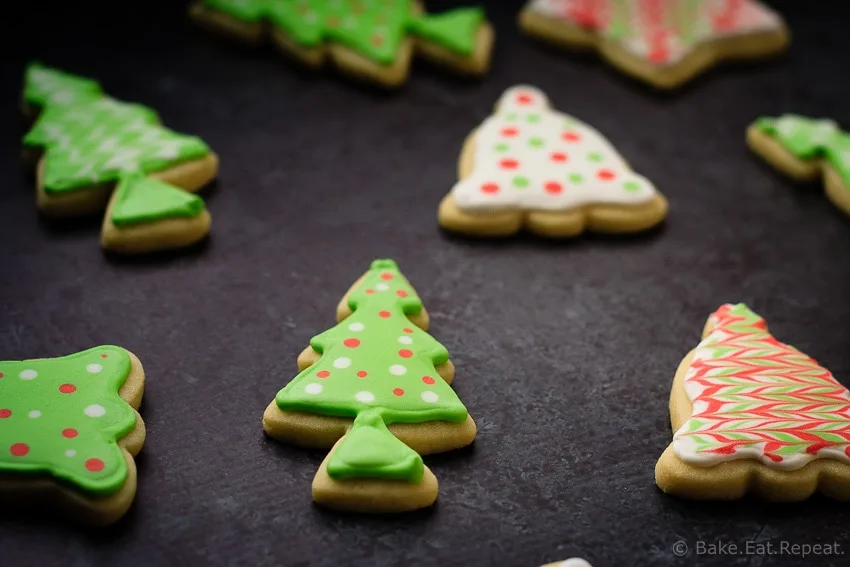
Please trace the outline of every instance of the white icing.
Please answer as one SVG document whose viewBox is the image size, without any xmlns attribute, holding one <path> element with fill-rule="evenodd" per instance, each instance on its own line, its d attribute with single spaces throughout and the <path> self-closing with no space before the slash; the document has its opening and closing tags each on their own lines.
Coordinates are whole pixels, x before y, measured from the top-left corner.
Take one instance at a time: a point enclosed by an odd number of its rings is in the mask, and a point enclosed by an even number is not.
<svg viewBox="0 0 850 567">
<path fill-rule="evenodd" d="M 456 184 L 452 190 L 458 207 L 465 210 L 515 209 L 561 211 L 593 203 L 633 205 L 649 201 L 657 192 L 650 180 L 633 172 L 612 145 L 596 130 L 572 117 L 551 109 L 545 94 L 532 86 L 517 86 L 504 91 L 495 114 L 483 122 L 475 133 L 474 168 L 469 176 Z"/>
<path fill-rule="evenodd" d="M 571 558 L 561 562 L 557 567 L 592 567 L 588 562 L 583 559 L 577 558 Z"/>
<path fill-rule="evenodd" d="M 425 390 L 420 395 L 421 399 L 427 403 L 437 403 L 439 400 L 439 395 L 431 390 Z"/>
</svg>

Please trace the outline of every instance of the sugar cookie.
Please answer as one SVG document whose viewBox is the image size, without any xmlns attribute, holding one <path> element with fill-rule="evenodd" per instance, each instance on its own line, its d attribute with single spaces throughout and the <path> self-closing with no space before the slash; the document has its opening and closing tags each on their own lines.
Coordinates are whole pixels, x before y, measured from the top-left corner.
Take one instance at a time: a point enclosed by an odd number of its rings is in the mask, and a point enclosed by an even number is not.
<svg viewBox="0 0 850 567">
<path fill-rule="evenodd" d="M 747 139 L 749 147 L 771 165 L 794 180 L 802 182 L 813 181 L 823 178 L 825 191 L 830 200 L 845 213 L 850 215 L 850 135 L 840 129 L 834 121 L 789 114 L 777 118 L 761 117 L 748 128 Z"/>
<path fill-rule="evenodd" d="M 414 54 L 461 74 L 479 76 L 488 72 L 495 33 L 480 8 L 462 8 L 434 15 L 424 14 L 418 3 L 412 0 L 197 0 L 190 9 L 191 17 L 202 26 L 251 44 L 258 44 L 268 41 L 295 60 L 308 67 L 319 68 L 329 63 L 348 75 L 390 88 L 397 87 L 406 82 Z"/>
<path fill-rule="evenodd" d="M 656 464 L 656 483 L 665 492 L 686 498 L 720 500 L 738 499 L 750 492 L 773 501 L 800 501 L 817 491 L 836 499 L 850 499 L 850 393 L 824 368 L 808 356 L 791 346 L 781 343 L 770 334 L 764 320 L 744 305 L 726 304 L 710 316 L 704 329 L 702 342 L 684 358 L 675 375 L 670 401 L 673 440 Z"/>
<path fill-rule="evenodd" d="M 521 29 L 527 34 L 567 48 L 596 50 L 609 62 L 626 73 L 662 89 L 675 88 L 721 61 L 762 58 L 784 50 L 788 43 L 788 32 L 780 15 L 754 0 L 531 0 L 521 12 L 519 22 Z"/>
<path fill-rule="evenodd" d="M 59 358 L 0 362 L 0 501 L 4 507 L 39 507 L 63 513 L 73 520 L 92 525 L 106 525 L 119 520 L 129 508 L 135 496 L 137 481 L 134 460 L 145 440 L 145 426 L 138 412 L 144 389 L 144 371 L 137 357 L 121 347 L 101 346 Z"/>
<path fill-rule="evenodd" d="M 566 560 L 558 562 L 552 563 L 547 564 L 541 567 L 592 567 L 588 562 L 582 559 L 578 558 L 571 558 Z"/>
<path fill-rule="evenodd" d="M 651 228 L 664 220 L 668 206 L 666 200 L 648 179 L 633 172 L 615 149 L 600 133 L 577 119 L 552 109 L 545 94 L 532 86 L 517 86 L 507 90 L 498 102 L 495 114 L 483 122 L 465 141 L 459 165 L 459 181 L 439 205 L 438 221 L 447 230 L 478 236 L 507 236 L 524 229 L 545 237 L 572 237 L 587 230 L 611 233 L 637 232 Z"/>
<path fill-rule="evenodd" d="M 311 339 L 310 345 L 298 358 L 299 374 L 279 392 L 263 414 L 263 425 L 268 436 L 302 446 L 332 448 L 313 480 L 313 500 L 331 508 L 369 512 L 400 512 L 431 506 L 438 496 L 437 480 L 419 455 L 442 452 L 470 445 L 476 434 L 476 425 L 450 385 L 455 374 L 447 350 L 427 333 L 429 318 L 417 294 L 391 260 L 376 260 L 368 271 L 347 292 L 337 308 L 338 325 Z"/>
</svg>

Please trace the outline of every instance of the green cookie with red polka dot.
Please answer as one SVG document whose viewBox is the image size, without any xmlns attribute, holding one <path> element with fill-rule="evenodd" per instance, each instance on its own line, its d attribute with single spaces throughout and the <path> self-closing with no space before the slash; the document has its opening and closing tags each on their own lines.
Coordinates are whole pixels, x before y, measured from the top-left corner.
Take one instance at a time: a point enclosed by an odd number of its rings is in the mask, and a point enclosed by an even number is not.
<svg viewBox="0 0 850 567">
<path fill-rule="evenodd" d="M 413 56 L 417 55 L 458 73 L 479 76 L 488 71 L 495 34 L 480 8 L 461 8 L 434 15 L 425 14 L 416 0 L 198 0 L 191 7 L 190 14 L 194 20 L 204 27 L 252 44 L 259 44 L 267 41 L 292 58 L 309 67 L 318 68 L 330 64 L 348 75 L 390 88 L 402 85 L 408 77 Z"/>
<path fill-rule="evenodd" d="M 378 260 L 348 291 L 337 308 L 338 325 L 313 338 L 298 358 L 299 374 L 279 392 L 263 414 L 264 429 L 271 437 L 303 446 L 332 449 L 313 479 L 313 498 L 319 504 L 338 509 L 371 512 L 401 512 L 431 506 L 437 498 L 438 482 L 419 455 L 448 451 L 470 445 L 476 434 L 476 425 L 452 388 L 454 369 L 447 350 L 427 333 L 429 317 L 417 294 L 392 260 Z"/>
<path fill-rule="evenodd" d="M 460 160 L 458 182 L 439 205 L 438 221 L 445 230 L 483 237 L 508 236 L 524 230 L 546 237 L 560 238 L 577 236 L 586 230 L 609 233 L 632 233 L 649 229 L 664 221 L 668 208 L 667 200 L 648 179 L 632 171 L 627 162 L 599 132 L 573 117 L 553 110 L 546 95 L 532 86 L 517 86 L 507 90 L 497 104 L 495 113 L 481 124 L 466 140 Z"/>
<path fill-rule="evenodd" d="M 133 458 L 141 449 L 145 439 L 144 423 L 136 411 L 141 403 L 144 387 L 144 371 L 138 358 L 127 350 L 114 346 L 102 346 L 59 358 L 0 362 L 0 505 L 6 508 L 30 508 L 41 505 L 83 523 L 94 525 L 108 525 L 122 518 L 132 503 L 136 490 L 136 469 Z"/>
</svg>

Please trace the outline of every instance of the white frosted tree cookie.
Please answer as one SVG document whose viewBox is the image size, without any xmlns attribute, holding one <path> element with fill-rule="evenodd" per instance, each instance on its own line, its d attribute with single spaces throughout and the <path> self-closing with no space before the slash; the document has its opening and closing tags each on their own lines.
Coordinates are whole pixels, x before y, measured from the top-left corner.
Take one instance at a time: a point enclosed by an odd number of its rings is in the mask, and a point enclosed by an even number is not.
<svg viewBox="0 0 850 567">
<path fill-rule="evenodd" d="M 592 567 L 588 562 L 583 559 L 577 558 L 571 558 L 569 559 L 545 565 L 541 567 Z"/>
<path fill-rule="evenodd" d="M 723 60 L 755 59 L 772 55 L 787 48 L 789 34 L 780 16 L 756 0 L 530 0 L 519 16 L 519 27 L 527 34 L 567 48 L 596 50 L 609 62 L 624 72 L 656 87 L 664 89 L 675 88 Z"/>
<path fill-rule="evenodd" d="M 667 201 L 648 179 L 634 172 L 611 144 L 597 131 L 575 118 L 552 109 L 545 94 L 532 86 L 517 86 L 507 90 L 497 104 L 495 114 L 484 121 L 466 140 L 460 160 L 458 182 L 440 204 L 438 214 L 439 225 L 448 230 L 475 236 L 507 236 L 524 229 L 544 237 L 572 237 L 586 230 L 610 233 L 626 233 L 646 230 L 662 222 L 668 210 Z"/>
<path fill-rule="evenodd" d="M 670 400 L 673 440 L 656 464 L 656 483 L 664 492 L 686 498 L 706 500 L 728 500 L 740 498 L 749 492 L 773 501 L 797 501 L 805 499 L 817 491 L 835 499 L 850 500 L 850 392 L 835 379 L 830 372 L 804 353 L 774 338 L 763 319 L 744 305 L 726 304 L 710 316 L 703 331 L 703 340 L 684 358 L 675 375 Z"/>
<path fill-rule="evenodd" d="M 815 119 L 793 114 L 788 114 L 778 117 L 760 117 L 747 129 L 747 142 L 752 151 L 785 175 L 799 182 L 810 182 L 822 179 L 828 198 L 845 213 L 850 215 L 850 134 L 840 129 L 834 121 L 826 119 Z"/>
<path fill-rule="evenodd" d="M 462 75 L 480 76 L 488 72 L 495 35 L 481 8 L 463 7 L 437 14 L 427 14 L 416 0 L 197 0 L 190 9 L 191 18 L 204 27 L 251 44 L 271 43 L 286 55 L 305 66 L 319 68 L 331 64 L 346 75 L 388 88 L 398 87 L 406 82 L 414 55 Z"/>
</svg>

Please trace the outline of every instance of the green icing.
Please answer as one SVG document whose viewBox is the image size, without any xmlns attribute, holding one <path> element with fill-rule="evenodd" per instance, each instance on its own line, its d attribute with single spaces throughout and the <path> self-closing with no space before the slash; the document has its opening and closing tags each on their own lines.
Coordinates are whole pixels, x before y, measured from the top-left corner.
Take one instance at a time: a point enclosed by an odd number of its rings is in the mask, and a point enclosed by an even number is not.
<svg viewBox="0 0 850 567">
<path fill-rule="evenodd" d="M 44 190 L 49 193 L 57 193 L 117 180 L 123 172 L 134 171 L 149 173 L 166 169 L 181 162 L 200 158 L 210 153 L 208 146 L 199 138 L 175 133 L 159 125 L 157 114 L 152 110 L 140 105 L 124 103 L 107 97 L 84 101 L 71 105 L 51 105 L 46 108 L 31 130 L 26 134 L 23 141 L 26 146 L 44 148 L 45 167 L 43 181 Z"/>
<path fill-rule="evenodd" d="M 417 483 L 421 482 L 424 475 L 424 465 L 421 457 L 414 451 L 398 439 L 389 431 L 378 413 L 374 411 L 365 411 L 356 418 L 352 427 L 332 455 L 327 466 L 330 477 L 342 479 L 353 478 L 380 478 Z"/>
<path fill-rule="evenodd" d="M 348 303 L 353 313 L 334 327 L 313 338 L 309 344 L 322 356 L 315 364 L 301 372 L 276 395 L 276 402 L 280 410 L 356 418 L 365 413 L 379 417 L 386 425 L 397 422 L 418 423 L 433 421 L 464 422 L 468 412 L 453 390 L 438 374 L 435 367 L 448 361 L 449 355 L 446 348 L 412 323 L 407 317 L 421 312 L 423 303 L 392 260 L 377 260 L 356 288 L 349 293 Z M 369 452 L 358 462 L 358 474 L 385 475 L 387 466 L 394 470 L 398 463 L 399 452 L 395 450 L 378 460 Z M 376 432 L 357 435 L 362 439 L 376 438 Z"/>
<path fill-rule="evenodd" d="M 479 8 L 472 7 L 468 8 L 461 8 L 434 15 L 424 15 L 413 19 L 411 28 L 414 33 L 430 41 L 437 43 L 454 52 L 464 55 L 469 55 L 473 53 L 475 47 L 477 30 L 484 20 L 484 12 Z"/>
<path fill-rule="evenodd" d="M 467 54 L 473 52 L 477 27 L 484 19 L 483 11 L 475 8 L 461 9 L 434 16 L 418 16 L 412 0 L 201 0 L 208 6 L 237 19 L 251 23 L 266 20 L 285 33 L 301 46 L 315 47 L 327 42 L 340 44 L 380 64 L 389 65 L 395 61 L 402 45 L 408 34 L 417 34 L 458 53 Z"/>
<path fill-rule="evenodd" d="M 203 213 L 205 207 L 202 199 L 198 196 L 160 181 L 148 178 L 139 173 L 132 173 L 122 176 L 116 191 L 115 202 L 111 214 L 111 220 L 117 227 L 174 218 L 194 218 Z"/>
<path fill-rule="evenodd" d="M 777 118 L 769 117 L 759 118 L 755 124 L 760 131 L 775 139 L 787 151 L 799 159 L 808 160 L 821 158 L 825 159 L 836 169 L 845 185 L 850 186 L 850 134 L 839 129 L 833 120 L 815 119 L 793 114 L 788 114 Z"/>
<path fill-rule="evenodd" d="M 131 371 L 130 357 L 123 348 L 112 346 L 102 346 L 60 358 L 0 362 L 0 475 L 41 476 L 46 474 L 95 496 L 114 494 L 122 487 L 128 473 L 125 459 L 116 442 L 132 430 L 136 423 L 136 413 L 117 393 Z"/>
<path fill-rule="evenodd" d="M 41 65 L 40 63 L 35 62 L 28 65 L 25 74 L 24 99 L 27 103 L 41 107 L 52 105 L 71 105 L 82 101 L 95 99 L 102 96 L 101 88 L 97 82 L 89 79 L 73 75 Z"/>
</svg>

